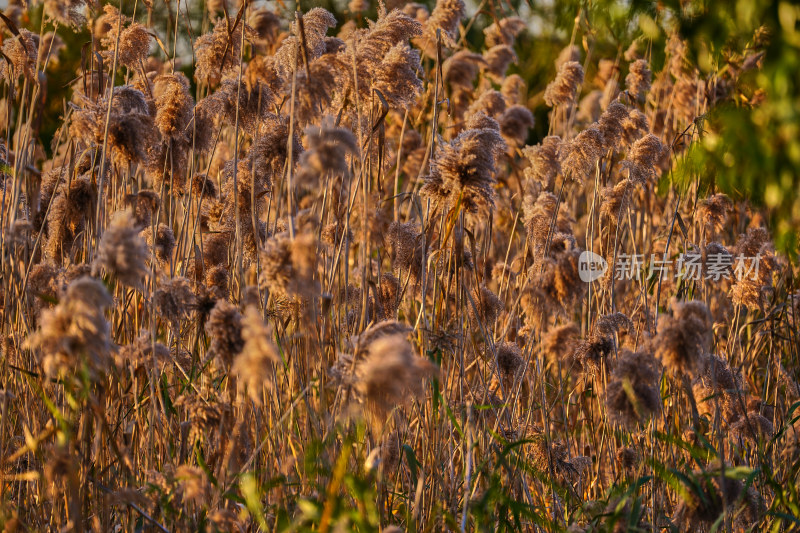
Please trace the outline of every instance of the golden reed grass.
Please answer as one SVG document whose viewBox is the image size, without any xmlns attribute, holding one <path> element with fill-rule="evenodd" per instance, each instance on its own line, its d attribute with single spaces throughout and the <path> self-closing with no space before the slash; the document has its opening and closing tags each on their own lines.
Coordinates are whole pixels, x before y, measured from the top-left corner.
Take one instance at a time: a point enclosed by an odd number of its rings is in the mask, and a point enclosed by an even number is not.
<svg viewBox="0 0 800 533">
<path fill-rule="evenodd" d="M 416 3 L 350 1 L 339 16 L 319 7 L 228 0 L 200 2 L 13 1 L 5 11 L 2 74 L 0 366 L 0 526 L 5 531 L 440 531 L 461 530 L 579 531 L 790 530 L 797 527 L 798 448 L 797 271 L 773 248 L 765 211 L 698 181 L 672 183 L 673 172 L 704 134 L 702 118 L 716 107 L 741 101 L 742 73 L 757 66 L 765 45 L 761 34 L 724 68 L 703 73 L 676 32 L 658 52 L 639 40 L 609 58 L 584 27 L 592 22 L 579 12 L 571 41 L 547 61 L 547 79 L 526 79 L 522 65 L 541 49 L 528 21 L 489 1 L 476 13 L 459 0 Z M 584 252 L 594 252 L 609 268 L 592 284 L 583 279 Z M 55 115 L 46 95 L 67 78 Z"/>
</svg>

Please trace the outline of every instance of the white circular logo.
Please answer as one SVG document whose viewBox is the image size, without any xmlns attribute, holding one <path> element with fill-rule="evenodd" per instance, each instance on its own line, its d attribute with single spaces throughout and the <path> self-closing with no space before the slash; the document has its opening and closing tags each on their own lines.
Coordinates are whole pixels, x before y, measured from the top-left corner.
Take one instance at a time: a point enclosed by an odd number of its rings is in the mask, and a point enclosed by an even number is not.
<svg viewBox="0 0 800 533">
<path fill-rule="evenodd" d="M 602 256 L 590 251 L 583 251 L 579 258 L 579 276 L 583 282 L 589 283 L 598 279 L 604 275 L 608 267 L 607 261 Z"/>
</svg>

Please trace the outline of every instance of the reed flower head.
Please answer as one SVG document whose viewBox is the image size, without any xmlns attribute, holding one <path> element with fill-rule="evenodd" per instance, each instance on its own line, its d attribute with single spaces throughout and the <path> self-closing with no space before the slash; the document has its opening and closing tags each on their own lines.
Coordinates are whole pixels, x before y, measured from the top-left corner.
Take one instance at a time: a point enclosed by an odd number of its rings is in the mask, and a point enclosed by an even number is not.
<svg viewBox="0 0 800 533">
<path fill-rule="evenodd" d="M 326 50 L 325 36 L 329 28 L 336 26 L 336 18 L 325 9 L 317 7 L 310 10 L 302 15 L 302 21 L 300 25 L 297 20 L 292 22 L 291 29 L 292 35 L 283 40 L 281 46 L 275 54 L 276 62 L 274 66 L 283 78 L 288 79 L 295 68 L 296 63 L 303 64 L 298 58 L 297 53 L 301 51 L 301 47 L 305 49 L 309 61 L 313 61 L 322 55 Z"/>
<path fill-rule="evenodd" d="M 150 104 L 142 91 L 138 88 L 132 85 L 125 85 L 114 88 L 111 107 L 113 113 L 122 115 L 127 114 L 151 115 L 151 110 Z M 108 104 L 108 93 L 101 98 L 99 107 L 103 113 L 106 111 Z"/>
<path fill-rule="evenodd" d="M 508 396 L 513 392 L 511 389 L 524 370 L 525 362 L 522 356 L 522 351 L 516 343 L 499 343 L 496 347 L 496 362 L 499 375 L 504 385 L 505 392 Z"/>
<path fill-rule="evenodd" d="M 222 362 L 225 369 L 230 368 L 235 358 L 242 350 L 244 346 L 244 340 L 242 334 L 243 321 L 242 316 L 234 305 L 225 300 L 219 300 L 212 310 L 205 325 L 205 330 L 211 340 L 209 351 Z"/>
<path fill-rule="evenodd" d="M 763 308 L 765 301 L 765 292 L 769 290 L 772 285 L 772 274 L 776 265 L 773 248 L 767 229 L 760 227 L 750 227 L 745 234 L 740 235 L 734 248 L 733 260 L 736 267 L 735 278 L 730 291 L 734 303 L 750 308 Z"/>
<path fill-rule="evenodd" d="M 675 512 L 677 521 L 696 526 L 704 524 L 714 524 L 727 508 L 731 508 L 730 512 L 736 516 L 736 526 L 745 529 L 753 525 L 766 510 L 761 496 L 753 486 L 745 488 L 742 481 L 731 476 L 727 476 L 719 462 L 714 461 L 702 469 L 696 470 L 687 478 L 685 492 Z M 731 465 L 725 470 L 732 470 Z"/>
<path fill-rule="evenodd" d="M 486 63 L 482 55 L 466 50 L 459 50 L 445 60 L 442 67 L 444 80 L 452 86 L 471 91 L 473 88 L 475 80 L 481 65 Z"/>
<path fill-rule="evenodd" d="M 626 82 L 627 90 L 634 100 L 642 100 L 649 92 L 652 81 L 652 74 L 646 61 L 642 59 L 638 59 L 632 63 L 629 68 L 629 72 L 626 78 Z"/>
<path fill-rule="evenodd" d="M 660 316 L 657 328 L 657 336 L 654 343 L 655 349 L 655 355 L 665 367 L 676 373 L 694 374 L 702 368 L 704 358 L 710 349 L 712 318 L 710 312 L 705 304 L 696 301 L 682 302 L 675 301 L 672 305 L 673 314 Z"/>
<path fill-rule="evenodd" d="M 156 112 L 155 123 L 164 138 L 169 139 L 182 139 L 186 137 L 188 125 L 192 118 L 194 101 L 189 91 L 189 81 L 182 73 L 161 75 L 155 78 L 153 92 L 155 99 Z"/>
<path fill-rule="evenodd" d="M 92 278 L 84 277 L 71 283 L 60 301 L 54 308 L 43 311 L 40 323 L 41 327 L 26 340 L 26 347 L 37 350 L 45 374 L 49 376 L 62 376 L 78 370 L 78 365 L 84 360 L 93 372 L 106 372 L 112 363 L 110 355 L 111 350 L 110 327 L 103 312 L 113 304 L 113 300 L 102 283 Z"/>
<path fill-rule="evenodd" d="M 83 26 L 86 22 L 86 18 L 83 12 L 86 4 L 86 0 L 46 0 L 44 3 L 44 13 L 53 20 L 63 25 L 71 26 L 76 29 Z"/>
<path fill-rule="evenodd" d="M 517 56 L 513 49 L 509 45 L 501 44 L 492 47 L 485 52 L 483 56 L 486 63 L 486 70 L 497 79 L 502 80 L 505 76 L 507 70 L 510 65 L 517 61 Z"/>
<path fill-rule="evenodd" d="M 34 307 L 38 313 L 42 308 L 52 307 L 47 300 L 56 301 L 59 293 L 59 286 L 58 279 L 60 272 L 54 265 L 47 263 L 40 263 L 33 266 L 29 272 L 26 289 L 27 294 L 30 301 L 34 302 Z"/>
<path fill-rule="evenodd" d="M 407 403 L 409 399 L 422 396 L 424 392 L 423 379 L 436 373 L 436 368 L 431 362 L 416 355 L 413 348 L 404 335 L 388 335 L 377 338 L 368 345 L 368 355 L 357 367 L 357 389 L 361 394 L 370 413 L 379 420 L 383 419 L 397 406 L 401 406 Z"/>
<path fill-rule="evenodd" d="M 122 15 L 116 7 L 109 4 L 104 6 L 104 13 L 99 20 L 99 24 L 107 29 L 101 39 L 101 44 L 105 49 L 106 59 L 113 60 L 114 50 L 118 51 L 117 58 L 120 64 L 132 69 L 138 69 L 141 62 L 147 57 L 152 39 L 146 28 L 142 25 L 132 21 L 129 17 Z"/>
<path fill-rule="evenodd" d="M 146 148 L 152 139 L 153 125 L 151 116 L 135 113 L 127 114 L 112 114 L 109 124 L 109 134 L 108 139 L 115 162 L 121 165 L 128 165 L 132 163 L 145 161 L 148 156 Z M 101 127 L 99 122 L 97 127 Z"/>
<path fill-rule="evenodd" d="M 503 82 L 501 88 L 501 92 L 506 100 L 507 106 L 520 105 L 525 103 L 527 87 L 525 82 L 519 74 L 513 74 L 506 77 Z"/>
<path fill-rule="evenodd" d="M 629 446 L 621 448 L 617 449 L 616 457 L 617 463 L 624 472 L 633 473 L 638 465 L 641 458 L 639 452 L 634 448 Z"/>
<path fill-rule="evenodd" d="M 698 218 L 700 219 L 706 228 L 712 231 L 719 231 L 723 227 L 727 217 L 728 212 L 732 209 L 733 204 L 728 196 L 722 193 L 718 193 L 707 198 L 701 201 L 697 211 Z"/>
<path fill-rule="evenodd" d="M 649 354 L 645 352 L 633 352 L 625 350 L 621 353 L 612 368 L 611 375 L 606 392 L 606 403 L 611 419 L 627 427 L 633 427 L 638 422 L 660 411 L 661 405 L 661 397 L 658 383 L 660 374 L 656 360 Z"/>
<path fill-rule="evenodd" d="M 140 336 L 136 338 L 131 342 L 120 347 L 115 356 L 118 365 L 123 368 L 129 365 L 132 370 L 137 370 L 140 368 L 150 368 L 155 363 L 162 365 L 170 360 L 170 356 L 169 349 L 161 343 L 155 341 L 149 333 L 143 332 Z"/>
<path fill-rule="evenodd" d="M 624 313 L 616 312 L 599 317 L 595 323 L 592 331 L 588 338 L 578 343 L 572 355 L 572 362 L 578 365 L 582 371 L 594 373 L 599 370 L 603 361 L 616 351 L 615 335 L 623 331 L 630 331 L 633 327 L 632 321 Z"/>
<path fill-rule="evenodd" d="M 385 320 L 394 318 L 397 312 L 400 303 L 401 289 L 400 281 L 397 277 L 390 273 L 385 273 L 381 275 L 379 287 L 379 300 L 381 311 L 381 318 Z"/>
<path fill-rule="evenodd" d="M 516 38 L 526 27 L 526 23 L 521 18 L 512 16 L 499 19 L 484 29 L 487 49 L 502 44 L 512 46 Z"/>
<path fill-rule="evenodd" d="M 559 361 L 565 364 L 575 351 L 579 343 L 580 331 L 575 323 L 570 323 L 550 329 L 542 338 L 540 348 L 546 359 L 552 364 L 557 364 Z"/>
<path fill-rule="evenodd" d="M 240 63 L 241 57 L 242 31 L 245 31 L 245 40 L 251 38 L 251 29 L 245 24 L 244 28 L 237 25 L 231 29 L 230 34 L 225 19 L 220 19 L 216 24 L 212 31 L 197 38 L 194 44 L 196 59 L 195 79 L 199 82 L 212 86 L 217 86 L 224 76 L 238 67 Z"/>
<path fill-rule="evenodd" d="M 316 279 L 318 244 L 315 235 L 308 233 L 297 235 L 293 241 L 286 232 L 271 238 L 267 241 L 261 254 L 262 266 L 261 279 L 268 288 L 290 295 L 307 296 L 313 296 L 319 289 L 319 283 Z"/>
<path fill-rule="evenodd" d="M 419 280 L 423 271 L 425 254 L 423 236 L 420 232 L 420 229 L 412 223 L 407 223 L 393 222 L 389 227 L 386 236 L 389 243 L 392 247 L 393 266 L 402 271 L 409 272 L 415 280 Z"/>
<path fill-rule="evenodd" d="M 461 20 L 465 14 L 465 5 L 463 0 L 437 0 L 436 5 L 430 16 L 426 21 L 423 31 L 423 39 L 428 42 L 424 48 L 425 53 L 431 57 L 436 57 L 436 40 L 437 30 L 441 29 L 441 34 L 443 43 L 448 46 L 453 47 L 458 39 L 458 28 Z"/>
<path fill-rule="evenodd" d="M 169 321 L 173 328 L 179 328 L 181 324 L 191 313 L 197 304 L 197 300 L 190 282 L 187 278 L 179 277 L 161 283 L 154 293 L 153 302 L 159 314 Z"/>
<path fill-rule="evenodd" d="M 550 192 L 541 192 L 536 197 L 530 196 L 525 198 L 524 211 L 524 221 L 528 238 L 531 242 L 535 254 L 542 254 L 547 246 L 549 237 L 551 244 L 557 233 L 567 234 L 571 233 L 568 220 L 561 212 L 563 208 L 559 208 L 559 213 L 555 214 L 558 203 L 558 198 Z"/>
<path fill-rule="evenodd" d="M 629 118 L 629 112 L 626 106 L 618 102 L 613 102 L 607 108 L 600 117 L 598 121 L 598 127 L 602 135 L 606 150 L 615 151 L 619 146 L 623 140 L 624 128 L 623 124 Z"/>
<path fill-rule="evenodd" d="M 573 180 L 580 181 L 588 178 L 594 174 L 595 166 L 600 157 L 604 154 L 605 146 L 605 140 L 599 128 L 592 126 L 580 132 L 574 139 L 562 145 L 559 153 L 561 168 L 570 170 L 569 175 Z"/>
<path fill-rule="evenodd" d="M 534 118 L 532 113 L 526 107 L 519 105 L 514 105 L 506 109 L 499 119 L 500 129 L 501 133 L 508 144 L 512 146 L 523 146 L 528 136 L 528 130 L 534 126 Z"/>
<path fill-rule="evenodd" d="M 562 145 L 561 137 L 555 136 L 548 136 L 543 139 L 540 144 L 526 147 L 523 152 L 530 164 L 525 170 L 525 177 L 541 185 L 542 189 L 550 189 L 553 185 L 557 176 L 561 171 L 559 152 Z"/>
<path fill-rule="evenodd" d="M 143 279 L 147 272 L 146 263 L 148 255 L 146 243 L 139 235 L 139 231 L 130 210 L 124 210 L 115 214 L 112 220 L 102 237 L 92 270 L 97 274 L 101 268 L 116 277 L 121 283 L 136 288 L 141 288 L 143 284 Z"/>
<path fill-rule="evenodd" d="M 642 184 L 654 179 L 657 175 L 659 162 L 664 153 L 668 149 L 663 144 L 658 137 L 652 134 L 648 134 L 634 142 L 628 154 L 626 160 L 622 164 L 623 168 L 627 169 L 629 173 L 629 177 L 632 182 Z"/>
<path fill-rule="evenodd" d="M 622 123 L 624 141 L 626 145 L 630 145 L 639 139 L 650 131 L 649 123 L 645 115 L 640 111 L 638 109 L 632 108 L 629 113 L 628 118 Z"/>
<path fill-rule="evenodd" d="M 572 477 L 585 469 L 587 465 L 585 461 L 587 457 L 578 457 L 570 460 L 567 446 L 562 442 L 552 438 L 548 439 L 542 429 L 537 426 L 531 426 L 523 437 L 530 442 L 528 450 L 532 466 L 538 471 L 548 477 L 556 476 L 559 480 Z"/>
<path fill-rule="evenodd" d="M 252 29 L 254 37 L 261 43 L 273 43 L 280 29 L 280 17 L 276 13 L 265 8 L 252 9 L 248 17 L 247 24 Z"/>
<path fill-rule="evenodd" d="M 343 174 L 348 171 L 347 154 L 359 154 L 357 142 L 352 132 L 346 128 L 325 127 L 311 127 L 306 132 L 307 149 L 300 157 L 299 166 L 296 176 L 298 183 L 310 187 L 317 186 L 321 177 L 326 173 Z"/>
<path fill-rule="evenodd" d="M 208 479 L 204 470 L 198 467 L 187 465 L 180 465 L 175 471 L 174 475 L 176 483 L 175 493 L 179 500 L 185 505 L 191 503 L 196 506 L 200 506 L 204 504 L 210 499 L 211 489 L 211 484 Z"/>
<path fill-rule="evenodd" d="M 39 52 L 39 36 L 23 28 L 19 30 L 19 34 L 9 39 L 4 40 L 2 44 L 2 52 L 9 61 L 6 61 L 5 75 L 7 80 L 12 80 L 11 72 L 13 69 L 14 77 L 22 76 L 31 81 L 37 80 L 36 65 Z"/>
<path fill-rule="evenodd" d="M 342 66 L 332 67 L 340 73 L 341 83 L 337 90 L 337 101 L 342 107 L 349 101 L 344 97 L 357 91 L 363 112 L 368 112 L 370 102 L 379 98 L 372 90 L 377 89 L 391 109 L 401 109 L 415 102 L 422 89 L 422 83 L 418 76 L 421 71 L 419 53 L 408 45 L 409 39 L 421 33 L 422 29 L 421 24 L 401 11 L 396 9 L 389 12 L 379 11 L 379 18 L 368 29 L 355 31 L 348 39 L 344 50 L 336 54 L 336 58 Z M 356 98 L 350 96 L 350 102 L 355 103 Z M 355 66 L 350 65 L 355 57 Z"/>
<path fill-rule="evenodd" d="M 131 209 L 135 225 L 140 228 L 145 228 L 151 225 L 153 215 L 158 213 L 161 202 L 159 195 L 155 191 L 146 189 L 134 194 L 128 195 L 125 199 L 125 203 L 127 208 Z"/>
<path fill-rule="evenodd" d="M 254 403 L 261 404 L 263 400 L 262 392 L 265 388 L 271 388 L 273 381 L 273 366 L 281 361 L 276 348 L 271 340 L 270 332 L 256 307 L 248 305 L 243 319 L 241 335 L 244 342 L 241 352 L 234 360 L 231 373 L 239 379 L 239 383 L 245 388 Z"/>
<path fill-rule="evenodd" d="M 469 121 L 473 121 L 472 125 L 467 125 L 467 129 L 487 127 L 494 127 L 485 122 L 479 126 L 474 123 L 479 120 L 484 121 L 479 115 L 484 115 L 490 118 L 499 117 L 506 109 L 505 97 L 498 91 L 491 89 L 482 92 L 478 98 L 470 105 L 468 111 Z"/>
<path fill-rule="evenodd" d="M 65 255 L 70 255 L 73 246 L 81 242 L 79 237 L 83 234 L 86 224 L 87 217 L 93 212 L 93 208 L 96 204 L 96 186 L 92 184 L 89 176 L 82 176 L 72 180 L 68 187 L 65 183 L 60 186 L 52 199 L 46 222 L 47 240 L 45 247 L 46 256 L 53 261 L 58 261 Z"/>
<path fill-rule="evenodd" d="M 414 105 L 418 96 L 422 93 L 423 85 L 417 74 L 421 69 L 419 52 L 410 48 L 406 42 L 400 42 L 395 45 L 384 55 L 379 67 L 375 70 L 374 89 L 379 90 L 391 108 L 398 109 L 408 108 Z"/>
<path fill-rule="evenodd" d="M 544 99 L 546 104 L 551 107 L 562 106 L 566 105 L 570 106 L 574 104 L 578 91 L 584 80 L 584 71 L 582 66 L 576 61 L 568 61 L 560 65 L 556 79 L 547 86 L 544 95 Z"/>
<path fill-rule="evenodd" d="M 731 425 L 731 429 L 734 435 L 751 442 L 757 444 L 760 439 L 768 440 L 774 435 L 774 426 L 770 420 L 757 411 L 750 411 L 743 415 L 735 422 Z"/>
<path fill-rule="evenodd" d="M 159 264 L 169 266 L 175 247 L 175 238 L 173 230 L 167 225 L 160 222 L 154 233 L 153 227 L 146 227 L 141 233 L 148 247 L 152 252 Z"/>
<path fill-rule="evenodd" d="M 621 219 L 623 219 L 624 212 L 630 203 L 631 197 L 633 193 L 635 184 L 630 179 L 623 179 L 614 185 L 603 188 L 600 194 L 601 198 L 601 213 L 607 216 L 609 220 L 615 227 Z"/>
<path fill-rule="evenodd" d="M 479 321 L 487 328 L 491 328 L 504 308 L 503 302 L 489 289 L 484 284 L 472 295 L 476 309 L 473 309 L 470 303 L 470 314 L 475 320 Z"/>
<path fill-rule="evenodd" d="M 467 129 L 450 142 L 442 146 L 440 152 L 431 163 L 431 175 L 426 178 L 421 193 L 431 198 L 439 209 L 448 209 L 460 202 L 466 213 L 474 215 L 479 213 L 488 214 L 494 208 L 495 188 L 496 158 L 506 150 L 506 144 L 499 132 L 499 126 L 493 120 L 489 127 L 483 127 L 479 129 Z"/>
</svg>

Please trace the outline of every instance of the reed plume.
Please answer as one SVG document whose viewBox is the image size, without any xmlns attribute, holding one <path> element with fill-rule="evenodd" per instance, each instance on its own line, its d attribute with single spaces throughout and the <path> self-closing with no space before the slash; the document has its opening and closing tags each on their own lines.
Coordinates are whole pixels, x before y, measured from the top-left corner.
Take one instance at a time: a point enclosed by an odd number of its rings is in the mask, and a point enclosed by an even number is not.
<svg viewBox="0 0 800 533">
<path fill-rule="evenodd" d="M 146 242 L 139 236 L 139 229 L 135 225 L 134 218 L 128 209 L 115 214 L 109 226 L 104 233 L 100 242 L 97 256 L 93 265 L 93 275 L 97 274 L 103 269 L 122 283 L 134 288 L 142 288 L 144 279 L 147 272 L 146 263 L 148 255 Z"/>
</svg>

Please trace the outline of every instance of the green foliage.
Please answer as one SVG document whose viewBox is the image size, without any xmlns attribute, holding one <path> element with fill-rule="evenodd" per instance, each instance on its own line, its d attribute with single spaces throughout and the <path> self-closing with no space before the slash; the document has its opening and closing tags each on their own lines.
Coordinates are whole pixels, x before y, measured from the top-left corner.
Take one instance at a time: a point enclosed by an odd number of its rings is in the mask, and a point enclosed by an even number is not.
<svg viewBox="0 0 800 533">
<path fill-rule="evenodd" d="M 726 68 L 724 61 L 735 62 L 729 50 L 740 50 L 760 44 L 753 38 L 756 33 L 769 39 L 762 68 L 758 76 L 743 76 L 737 89 L 739 106 L 721 106 L 707 118 L 707 133 L 696 155 L 708 171 L 712 172 L 720 189 L 736 199 L 746 199 L 768 208 L 774 228 L 776 247 L 796 258 L 798 250 L 797 228 L 800 223 L 800 137 L 798 131 L 800 120 L 800 80 L 797 75 L 800 68 L 800 6 L 784 1 L 748 1 L 694 2 L 683 12 L 672 6 L 679 14 L 679 32 L 689 41 L 692 52 L 701 68 Z M 760 105 L 750 106 L 748 102 L 759 98 L 751 85 L 763 88 L 767 96 Z"/>
</svg>

